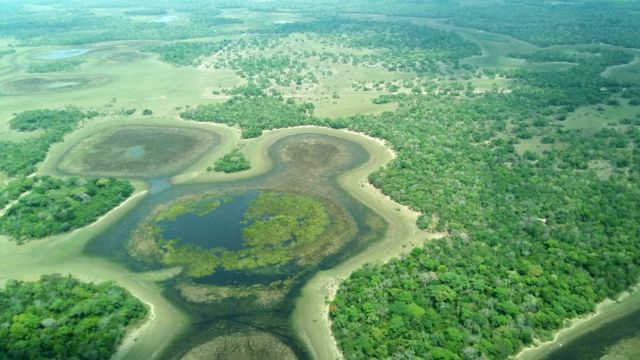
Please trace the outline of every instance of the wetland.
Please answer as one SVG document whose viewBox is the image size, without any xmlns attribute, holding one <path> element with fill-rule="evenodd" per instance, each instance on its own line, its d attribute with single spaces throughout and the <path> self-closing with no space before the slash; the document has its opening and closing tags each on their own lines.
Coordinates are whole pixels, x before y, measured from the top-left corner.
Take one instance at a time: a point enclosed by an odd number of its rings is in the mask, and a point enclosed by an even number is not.
<svg viewBox="0 0 640 360">
<path fill-rule="evenodd" d="M 78 175 L 91 176 L 99 175 L 104 176 L 156 178 L 169 175 L 185 168 L 193 163 L 216 146 L 220 141 L 220 135 L 214 132 L 198 129 L 174 127 L 131 125 L 114 128 L 87 138 L 69 150 L 64 162 L 57 167 L 62 172 Z"/>
<path fill-rule="evenodd" d="M 174 273 L 158 284 L 173 306 L 184 310 L 191 324 L 172 344 L 168 357 L 193 356 L 204 347 L 213 352 L 228 353 L 230 343 L 243 342 L 261 344 L 252 356 L 262 355 L 273 358 L 295 354 L 299 359 L 311 356 L 291 322 L 292 309 L 303 285 L 318 272 L 332 267 L 384 238 L 388 225 L 386 220 L 342 186 L 339 178 L 357 169 L 369 171 L 388 157 L 372 159 L 370 149 L 376 149 L 377 157 L 387 150 L 366 138 L 330 130 L 303 128 L 270 133 L 254 141 L 262 146 L 269 164 L 260 164 L 265 159 L 251 158 L 263 173 L 236 178 L 241 173 L 230 175 L 231 179 L 174 184 L 165 180 L 158 191 L 148 192 L 128 213 L 88 242 L 83 252 L 88 256 L 98 256 L 122 265 L 134 273 Z M 141 174 L 138 167 L 129 166 L 125 147 L 139 146 L 142 137 L 137 136 L 138 142 L 118 144 L 118 149 L 120 168 L 120 177 L 135 177 Z M 78 145 L 85 154 L 103 146 L 102 142 L 89 138 L 87 142 L 81 141 L 58 158 L 59 164 L 69 164 L 70 159 L 76 159 Z M 126 126 L 99 133 L 102 138 L 137 129 Z M 141 162 L 165 163 L 164 157 L 136 159 Z"/>
</svg>

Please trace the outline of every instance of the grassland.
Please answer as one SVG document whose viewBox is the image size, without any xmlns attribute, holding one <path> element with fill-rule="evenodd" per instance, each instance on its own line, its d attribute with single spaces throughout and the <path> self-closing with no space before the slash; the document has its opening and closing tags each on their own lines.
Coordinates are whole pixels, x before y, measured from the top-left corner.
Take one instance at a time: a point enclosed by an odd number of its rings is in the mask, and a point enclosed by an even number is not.
<svg viewBox="0 0 640 360">
<path fill-rule="evenodd" d="M 147 42 L 130 41 L 87 45 L 89 52 L 76 58 L 86 61 L 79 69 L 67 73 L 57 74 L 27 74 L 26 70 L 31 62 L 40 55 L 59 48 L 54 47 L 27 50 L 21 49 L 15 54 L 7 57 L 5 61 L 10 63 L 6 72 L 0 76 L 0 88 L 13 90 L 0 99 L 0 119 L 8 119 L 10 113 L 20 109 L 31 109 L 40 107 L 44 103 L 51 108 L 65 107 L 71 103 L 77 107 L 100 109 L 105 112 L 116 113 L 120 110 L 135 108 L 141 110 L 147 108 L 159 113 L 171 116 L 180 112 L 175 109 L 197 101 L 205 101 L 211 97 L 211 89 L 218 86 L 227 87 L 236 85 L 239 81 L 233 72 L 222 70 L 206 70 L 194 68 L 178 68 L 162 62 L 150 55 L 139 51 Z M 58 82 L 60 87 L 46 88 Z M 34 91 L 38 92 L 37 98 L 29 95 Z M 60 86 L 72 82 L 78 83 Z"/>
<path fill-rule="evenodd" d="M 625 119 L 634 119 L 640 112 L 640 106 L 633 106 L 628 104 L 628 101 L 621 99 L 620 105 L 614 106 L 591 106 L 581 108 L 570 114 L 564 124 L 567 129 L 586 129 L 595 132 L 606 127 L 611 127 L 620 126 L 620 120 Z"/>
<path fill-rule="evenodd" d="M 46 103 L 49 108 L 58 108 L 72 104 L 79 107 L 96 109 L 112 117 L 129 109 L 150 109 L 167 117 L 176 116 L 186 105 L 222 101 L 229 96 L 213 94 L 214 90 L 229 89 L 244 83 L 234 70 L 209 66 L 191 67 L 176 67 L 163 62 L 156 56 L 140 51 L 146 46 L 159 44 L 158 42 L 140 41 L 123 41 L 83 45 L 86 53 L 73 58 L 84 62 L 79 67 L 63 73 L 28 74 L 29 65 L 43 60 L 37 60 L 46 53 L 66 48 L 48 47 L 32 49 L 18 48 L 17 53 L 4 56 L 0 70 L 0 90 L 5 95 L 0 98 L 0 124 L 18 109 L 35 109 Z M 408 79 L 412 75 L 394 73 L 380 69 L 361 67 L 325 61 L 310 60 L 310 64 L 318 68 L 330 69 L 330 75 L 322 76 L 319 85 L 307 88 L 294 86 L 281 89 L 284 96 L 314 102 L 318 115 L 334 117 L 363 113 L 376 113 L 395 109 L 395 104 L 375 104 L 370 101 L 385 92 L 382 91 L 353 91 L 352 84 L 359 81 L 387 81 Z M 294 36 L 283 40 L 278 46 L 271 49 L 272 53 L 287 52 L 294 48 L 300 51 L 334 51 L 316 39 L 302 41 Z M 18 135 L 3 131 L 0 135 L 18 138 Z M 342 51 L 357 51 L 357 49 L 346 49 Z M 205 58 L 204 63 L 214 60 Z M 249 55 L 239 52 L 239 56 Z"/>
</svg>

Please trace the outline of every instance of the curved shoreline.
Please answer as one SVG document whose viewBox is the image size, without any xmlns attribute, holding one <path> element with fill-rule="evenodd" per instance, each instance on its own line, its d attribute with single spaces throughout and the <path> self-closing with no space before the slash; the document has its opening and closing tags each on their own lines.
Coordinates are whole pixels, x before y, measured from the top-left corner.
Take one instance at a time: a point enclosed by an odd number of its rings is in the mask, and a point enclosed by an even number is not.
<svg viewBox="0 0 640 360">
<path fill-rule="evenodd" d="M 167 117 L 154 117 L 150 118 L 138 117 L 128 117 L 124 116 L 113 118 L 108 116 L 103 118 L 88 121 L 83 125 L 65 137 L 63 141 L 55 144 L 50 148 L 46 158 L 38 167 L 38 174 L 44 174 L 61 177 L 76 176 L 84 176 L 80 174 L 70 174 L 60 169 L 60 163 L 74 148 L 85 140 L 102 132 L 124 126 L 169 127 L 179 127 L 189 129 L 199 129 L 218 134 L 220 138 L 220 143 L 216 144 L 206 153 L 192 163 L 182 167 L 177 173 L 179 175 L 191 172 L 195 169 L 205 168 L 231 149 L 240 137 L 239 131 L 222 124 L 204 123 L 178 120 Z M 117 176 L 121 179 L 148 179 L 144 176 Z M 177 176 L 173 174 L 167 176 Z"/>
<path fill-rule="evenodd" d="M 136 325 L 132 328 L 128 330 L 117 348 L 116 353 L 112 356 L 112 360 L 116 360 L 125 359 L 127 355 L 135 344 L 139 337 L 144 335 L 144 333 L 155 319 L 156 317 L 154 305 L 152 303 L 146 302 L 142 299 L 138 298 L 138 300 L 145 304 L 148 308 L 149 313 L 140 323 Z"/>
<path fill-rule="evenodd" d="M 607 299 L 597 304 L 595 312 L 580 317 L 569 319 L 567 326 L 556 331 L 552 339 L 547 341 L 540 342 L 522 349 L 522 350 L 511 358 L 518 360 L 531 360 L 543 358 L 549 355 L 565 344 L 585 335 L 590 332 L 596 330 L 609 322 L 623 317 L 630 312 L 636 310 L 640 305 L 640 286 L 637 286 L 624 292 L 615 300 L 611 299 Z"/>
<path fill-rule="evenodd" d="M 367 263 L 384 263 L 405 253 L 428 240 L 445 236 L 417 229 L 416 220 L 419 214 L 406 206 L 399 204 L 368 183 L 367 175 L 385 165 L 395 157 L 393 151 L 380 140 L 371 141 L 369 136 L 353 132 L 342 132 L 368 150 L 371 155 L 369 161 L 358 168 L 344 174 L 338 178 L 340 186 L 387 221 L 389 227 L 384 238 L 370 246 L 365 250 L 333 268 L 319 272 L 304 286 L 294 308 L 292 319 L 294 327 L 314 359 L 330 359 L 343 358 L 332 332 L 329 316 L 329 306 L 340 284 L 352 273 Z"/>
</svg>

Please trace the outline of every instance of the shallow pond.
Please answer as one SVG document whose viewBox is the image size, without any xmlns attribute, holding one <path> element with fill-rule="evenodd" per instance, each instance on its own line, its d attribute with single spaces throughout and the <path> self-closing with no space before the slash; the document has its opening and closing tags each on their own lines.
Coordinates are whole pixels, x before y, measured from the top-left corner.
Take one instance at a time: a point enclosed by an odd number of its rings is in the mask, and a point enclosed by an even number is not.
<svg viewBox="0 0 640 360">
<path fill-rule="evenodd" d="M 7 95 L 31 95 L 35 93 L 74 90 L 98 85 L 109 81 L 105 78 L 79 76 L 51 77 L 30 77 L 32 76 L 11 80 L 0 84 L 1 91 Z"/>
<path fill-rule="evenodd" d="M 126 149 L 124 157 L 128 160 L 138 160 L 142 159 L 145 155 L 146 153 L 145 146 L 143 145 L 136 145 Z"/>
<path fill-rule="evenodd" d="M 38 59 L 45 60 L 59 60 L 71 58 L 80 56 L 86 54 L 90 49 L 79 48 L 70 49 L 54 50 L 48 52 L 38 57 Z"/>
<path fill-rule="evenodd" d="M 78 86 L 81 84 L 79 82 L 73 81 L 60 81 L 58 82 L 53 82 L 48 84 L 47 87 L 49 89 L 55 89 L 73 87 Z"/>
<path fill-rule="evenodd" d="M 170 23 L 176 20 L 177 16 L 173 15 L 164 15 L 164 16 L 151 20 L 151 22 L 158 23 Z"/>
</svg>

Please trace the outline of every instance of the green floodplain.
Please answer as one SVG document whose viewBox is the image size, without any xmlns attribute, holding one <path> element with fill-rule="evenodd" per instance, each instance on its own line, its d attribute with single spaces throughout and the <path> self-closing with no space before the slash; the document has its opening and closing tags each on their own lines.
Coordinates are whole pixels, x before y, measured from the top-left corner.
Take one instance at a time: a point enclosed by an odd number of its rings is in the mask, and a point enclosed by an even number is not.
<svg viewBox="0 0 640 360">
<path fill-rule="evenodd" d="M 412 358 L 435 359 L 635 359 L 640 351 L 639 232 L 640 220 L 640 50 L 637 3 L 605 1 L 347 1 L 171 1 L 7 1 L 0 15 L 0 303 L 0 357 L 28 357 L 37 352 L 62 359 L 75 350 L 80 358 L 151 359 L 317 359 Z M 73 351 L 59 346 L 64 336 L 73 336 Z"/>
</svg>

